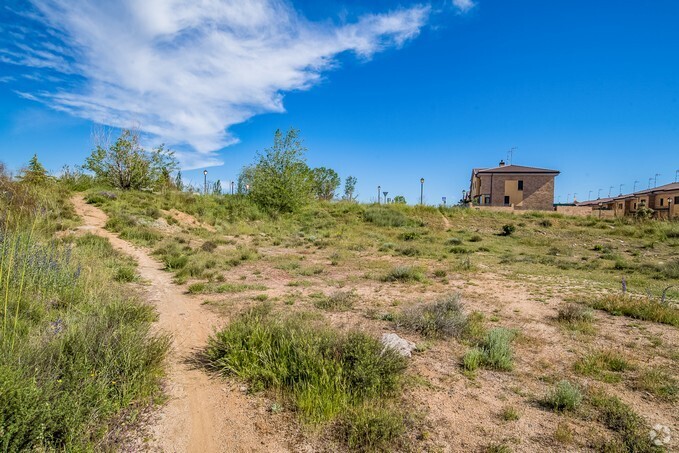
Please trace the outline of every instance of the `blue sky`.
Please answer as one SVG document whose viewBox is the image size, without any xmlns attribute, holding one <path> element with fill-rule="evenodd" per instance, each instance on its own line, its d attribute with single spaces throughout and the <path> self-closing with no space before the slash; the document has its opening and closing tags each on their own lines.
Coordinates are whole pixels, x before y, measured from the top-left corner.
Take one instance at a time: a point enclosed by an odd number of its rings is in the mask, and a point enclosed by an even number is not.
<svg viewBox="0 0 679 453">
<path fill-rule="evenodd" d="M 28 9 L 24 1 L 10 0 L 0 14 L 0 160 L 16 170 L 35 153 L 55 173 L 64 164 L 80 164 L 91 149 L 90 133 L 95 122 L 121 127 L 137 124 L 148 133 L 148 143 L 165 142 L 181 154 L 187 178 L 199 183 L 206 165 L 211 180 L 229 181 L 270 142 L 275 128 L 299 127 L 308 149 L 308 164 L 335 168 L 341 176 L 356 175 L 361 200 L 375 199 L 378 186 L 413 203 L 419 198 L 419 178 L 425 177 L 425 201 L 457 200 L 468 185 L 471 167 L 495 166 L 515 146 L 514 163 L 561 170 L 555 196 L 562 202 L 569 197 L 614 193 L 647 187 L 658 172 L 658 185 L 674 181 L 679 164 L 679 1 L 661 0 L 652 2 L 508 0 L 453 0 L 426 3 L 375 1 L 369 3 L 356 1 L 296 2 L 257 0 L 253 2 L 164 0 L 106 2 L 34 0 Z"/>
</svg>

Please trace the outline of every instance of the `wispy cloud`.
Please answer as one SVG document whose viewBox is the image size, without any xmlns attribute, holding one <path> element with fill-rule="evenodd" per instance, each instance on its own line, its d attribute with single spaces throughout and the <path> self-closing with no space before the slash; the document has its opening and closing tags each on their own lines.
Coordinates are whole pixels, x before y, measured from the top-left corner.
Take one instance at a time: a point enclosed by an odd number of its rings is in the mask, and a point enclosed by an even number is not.
<svg viewBox="0 0 679 453">
<path fill-rule="evenodd" d="M 470 10 L 476 6 L 476 3 L 472 0 L 452 0 L 454 5 L 460 12 L 464 13 Z"/>
<path fill-rule="evenodd" d="M 229 131 L 230 127 L 261 113 L 284 111 L 283 96 L 286 92 L 309 89 L 321 79 L 323 72 L 334 68 L 338 54 L 351 51 L 364 60 L 387 48 L 398 47 L 418 35 L 430 12 L 428 5 L 363 16 L 351 23 L 311 22 L 301 15 L 286 0 L 120 0 L 105 2 L 85 0 L 31 0 L 44 33 L 52 37 L 41 44 L 23 45 L 0 52 L 0 61 L 71 75 L 81 82 L 68 87 L 56 85 L 45 91 L 20 94 L 25 97 L 38 99 L 56 109 L 103 124 L 119 127 L 140 124 L 144 131 L 171 145 L 187 149 L 181 155 L 184 165 L 192 167 L 219 163 L 215 151 L 238 141 Z"/>
</svg>

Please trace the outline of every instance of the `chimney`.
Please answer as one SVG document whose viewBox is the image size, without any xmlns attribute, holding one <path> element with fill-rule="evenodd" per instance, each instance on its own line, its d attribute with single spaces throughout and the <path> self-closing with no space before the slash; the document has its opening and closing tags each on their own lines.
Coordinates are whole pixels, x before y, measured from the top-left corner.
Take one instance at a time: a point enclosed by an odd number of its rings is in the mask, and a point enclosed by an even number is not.
<svg viewBox="0 0 679 453">
<path fill-rule="evenodd" d="M 505 165 L 505 164 L 504 160 L 501 160 L 499 164 L 499 167 L 504 167 Z"/>
</svg>

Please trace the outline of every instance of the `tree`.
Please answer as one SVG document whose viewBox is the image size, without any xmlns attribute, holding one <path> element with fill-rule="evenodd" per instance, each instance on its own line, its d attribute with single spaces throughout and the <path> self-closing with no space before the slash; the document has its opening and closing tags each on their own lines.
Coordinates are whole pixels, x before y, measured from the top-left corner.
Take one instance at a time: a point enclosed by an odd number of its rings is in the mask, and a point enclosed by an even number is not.
<svg viewBox="0 0 679 453">
<path fill-rule="evenodd" d="M 348 201 L 354 201 L 355 199 L 354 192 L 355 194 L 355 187 L 357 182 L 357 178 L 353 176 L 348 176 L 345 181 L 344 188 L 344 199 Z"/>
<path fill-rule="evenodd" d="M 253 165 L 249 165 L 242 168 L 240 173 L 237 179 L 237 185 L 236 190 L 238 194 L 246 194 L 248 189 L 247 188 L 252 186 L 254 176 L 255 166 Z"/>
<path fill-rule="evenodd" d="M 323 200 L 331 200 L 335 197 L 335 192 L 341 183 L 340 177 L 335 170 L 324 167 L 311 169 L 312 177 L 313 191 L 318 199 Z"/>
<path fill-rule="evenodd" d="M 181 170 L 179 170 L 175 178 L 174 184 L 176 189 L 180 191 L 183 191 L 184 187 L 184 183 L 183 183 Z"/>
<path fill-rule="evenodd" d="M 27 169 L 26 167 L 23 171 L 20 176 L 20 180 L 24 183 L 35 185 L 43 185 L 47 183 L 49 179 L 46 169 L 44 167 L 39 161 L 36 154 L 30 159 Z"/>
<path fill-rule="evenodd" d="M 305 162 L 305 155 L 306 151 L 299 136 L 299 131 L 292 128 L 284 135 L 279 129 L 275 132 L 273 146 L 258 155 L 258 160 L 252 170 L 252 180 L 249 194 L 257 204 L 267 210 L 274 213 L 293 212 L 310 202 L 313 196 L 313 181 L 309 168 Z"/>
<path fill-rule="evenodd" d="M 178 166 L 173 151 L 165 150 L 163 144 L 149 152 L 143 149 L 139 142 L 139 134 L 128 130 L 123 130 L 117 140 L 107 149 L 99 145 L 96 146 L 92 153 L 86 160 L 83 168 L 93 172 L 97 179 L 119 189 L 128 190 L 137 190 L 156 186 L 173 172 Z"/>
<path fill-rule="evenodd" d="M 406 204 L 406 200 L 404 196 L 400 195 L 393 197 L 393 203 L 398 204 Z"/>
<path fill-rule="evenodd" d="M 221 182 L 222 181 L 218 180 L 213 184 L 212 189 L 212 194 L 215 195 L 221 195 L 222 193 L 222 189 Z"/>
</svg>

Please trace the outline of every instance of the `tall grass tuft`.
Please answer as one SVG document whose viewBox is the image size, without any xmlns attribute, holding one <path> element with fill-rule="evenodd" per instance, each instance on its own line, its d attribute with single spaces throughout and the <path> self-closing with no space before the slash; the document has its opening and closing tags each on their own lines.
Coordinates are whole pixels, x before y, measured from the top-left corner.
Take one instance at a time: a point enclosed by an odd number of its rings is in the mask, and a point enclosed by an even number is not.
<svg viewBox="0 0 679 453">
<path fill-rule="evenodd" d="M 463 310 L 459 294 L 452 294 L 432 303 L 418 304 L 402 312 L 397 319 L 397 325 L 419 333 L 424 336 L 430 338 L 437 338 L 460 337 L 464 332 L 467 325 L 467 318 Z"/>
<path fill-rule="evenodd" d="M 349 442 L 377 438 L 390 438 L 399 430 L 391 425 L 395 416 L 390 415 L 386 422 L 384 414 L 368 414 L 360 407 L 387 402 L 398 394 L 406 366 L 406 360 L 391 349 L 385 349 L 378 340 L 359 332 L 343 333 L 317 325 L 304 316 L 281 317 L 272 315 L 270 305 L 263 305 L 247 311 L 210 339 L 206 354 L 212 366 L 224 373 L 234 375 L 248 381 L 254 391 L 271 389 L 284 396 L 305 422 L 317 424 L 329 421 L 344 413 L 343 421 Z M 388 433 L 376 434 L 368 426 L 385 423 Z"/>
<path fill-rule="evenodd" d="M 639 319 L 672 325 L 679 328 L 679 309 L 650 300 L 635 297 L 631 297 L 620 295 L 611 295 L 589 301 L 589 305 L 594 308 L 606 311 L 614 315 L 623 315 Z"/>
</svg>

